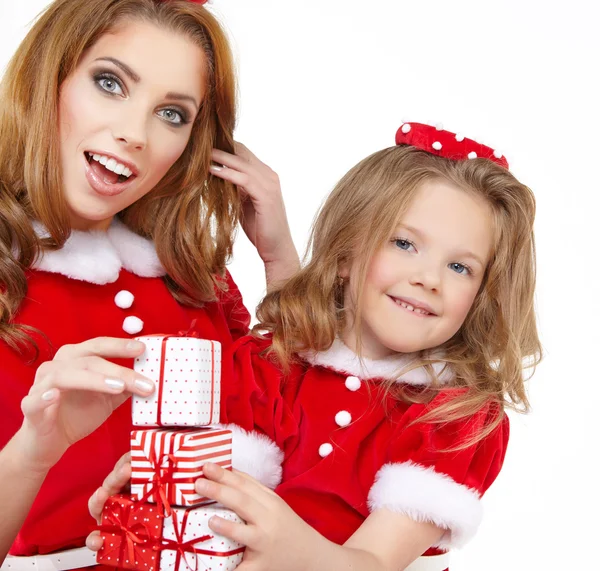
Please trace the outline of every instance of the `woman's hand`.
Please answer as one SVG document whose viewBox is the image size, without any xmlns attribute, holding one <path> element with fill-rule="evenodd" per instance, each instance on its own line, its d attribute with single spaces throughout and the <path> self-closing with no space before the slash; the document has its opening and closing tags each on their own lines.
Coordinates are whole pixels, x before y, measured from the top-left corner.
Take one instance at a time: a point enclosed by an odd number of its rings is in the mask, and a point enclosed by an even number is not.
<svg viewBox="0 0 600 571">
<path fill-rule="evenodd" d="M 283 568 L 287 571 L 297 571 L 311 569 L 315 559 L 328 542 L 318 533 L 301 519 L 279 496 L 248 475 L 241 472 L 225 470 L 216 464 L 208 463 L 203 466 L 204 478 L 197 480 L 195 486 L 198 493 L 215 500 L 236 513 L 245 520 L 246 524 L 232 522 L 214 515 L 209 522 L 209 527 L 214 531 L 246 546 L 243 563 L 237 568 L 241 571 L 279 571 Z"/>
<path fill-rule="evenodd" d="M 217 164 L 211 166 L 211 173 L 238 186 L 241 190 L 244 198 L 241 224 L 245 233 L 256 248 L 266 267 L 268 282 L 285 280 L 299 269 L 299 259 L 291 235 L 284 204 L 278 175 L 270 168 L 259 160 L 253 153 L 242 144 L 235 142 L 235 155 L 214 148 L 211 159 Z"/>
<path fill-rule="evenodd" d="M 24 420 L 19 432 L 20 450 L 28 469 L 36 471 L 46 471 L 56 463 L 69 446 L 93 432 L 132 394 L 146 397 L 154 391 L 154 383 L 131 369 L 114 364 L 107 358 L 135 358 L 145 351 L 144 344 L 135 340 L 103 337 L 72 345 L 60 347 L 52 361 L 45 362 L 38 368 L 33 385 L 21 404 Z"/>
<path fill-rule="evenodd" d="M 104 506 L 109 497 L 119 493 L 124 493 L 128 491 L 131 475 L 131 453 L 129 452 L 119 459 L 113 470 L 106 478 L 103 483 L 90 498 L 88 502 L 89 512 L 99 525 L 101 522 L 101 517 Z M 93 551 L 98 551 L 102 547 L 103 541 L 100 531 L 96 530 L 89 534 L 86 540 L 86 546 Z"/>
</svg>

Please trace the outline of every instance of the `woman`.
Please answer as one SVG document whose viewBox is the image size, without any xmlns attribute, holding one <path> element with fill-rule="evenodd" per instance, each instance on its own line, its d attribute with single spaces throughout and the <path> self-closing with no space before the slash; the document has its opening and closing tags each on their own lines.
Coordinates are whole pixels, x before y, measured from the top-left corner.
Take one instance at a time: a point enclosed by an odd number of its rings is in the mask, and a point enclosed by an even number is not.
<svg viewBox="0 0 600 571">
<path fill-rule="evenodd" d="M 131 359 L 143 352 L 143 345 L 131 340 L 136 335 L 188 329 L 193 319 L 200 335 L 227 344 L 246 331 L 250 319 L 237 288 L 225 269 L 239 217 L 265 263 L 268 284 L 288 277 L 299 264 L 287 224 L 276 175 L 241 145 L 234 155 L 235 85 L 228 43 L 218 23 L 198 2 L 139 0 L 56 0 L 42 15 L 18 49 L 3 80 L 0 104 L 0 399 L 1 407 L 0 452 L 0 562 L 7 553 L 34 558 L 17 561 L 28 568 L 42 561 L 36 555 L 49 554 L 55 569 L 71 569 L 91 564 L 79 551 L 94 523 L 87 511 L 87 499 L 127 449 L 131 423 L 129 406 L 121 406 L 131 394 L 148 395 L 154 385 L 130 370 Z M 243 187 L 245 200 L 241 199 L 236 185 Z"/>
</svg>

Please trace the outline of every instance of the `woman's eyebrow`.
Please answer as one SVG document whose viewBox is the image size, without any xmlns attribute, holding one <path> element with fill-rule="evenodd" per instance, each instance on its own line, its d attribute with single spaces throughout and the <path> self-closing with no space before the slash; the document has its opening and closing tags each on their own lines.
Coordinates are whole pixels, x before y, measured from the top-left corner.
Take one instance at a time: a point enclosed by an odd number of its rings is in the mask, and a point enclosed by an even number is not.
<svg viewBox="0 0 600 571">
<path fill-rule="evenodd" d="M 139 83 L 141 77 L 135 73 L 129 66 L 117 59 L 112 57 L 100 57 L 94 61 L 107 61 L 112 63 L 121 69 L 125 73 L 126 73 L 129 78 L 136 83 Z"/>
</svg>

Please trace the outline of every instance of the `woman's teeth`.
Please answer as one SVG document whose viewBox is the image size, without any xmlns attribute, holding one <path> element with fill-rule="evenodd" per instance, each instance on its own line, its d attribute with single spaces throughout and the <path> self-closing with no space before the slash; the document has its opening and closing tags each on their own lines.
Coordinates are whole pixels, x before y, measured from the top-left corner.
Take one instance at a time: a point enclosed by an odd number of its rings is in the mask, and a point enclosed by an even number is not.
<svg viewBox="0 0 600 571">
<path fill-rule="evenodd" d="M 402 301 L 395 299 L 394 300 L 396 304 L 400 305 L 406 309 L 415 313 L 426 315 L 430 315 L 431 314 L 427 311 L 420 308 L 416 308 L 413 306 Z"/>
<path fill-rule="evenodd" d="M 129 168 L 122 164 L 117 162 L 114 158 L 110 158 L 102 155 L 96 154 L 92 154 L 94 155 L 88 153 L 88 155 L 91 159 L 96 161 L 103 165 L 107 169 L 119 175 L 129 178 L 133 173 Z"/>
</svg>

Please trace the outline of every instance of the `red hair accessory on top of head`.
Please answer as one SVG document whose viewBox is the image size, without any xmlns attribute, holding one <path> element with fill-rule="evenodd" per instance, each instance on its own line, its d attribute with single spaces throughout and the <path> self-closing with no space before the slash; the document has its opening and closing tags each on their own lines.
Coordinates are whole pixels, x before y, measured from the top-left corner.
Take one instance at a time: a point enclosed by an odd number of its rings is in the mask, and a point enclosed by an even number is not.
<svg viewBox="0 0 600 571">
<path fill-rule="evenodd" d="M 446 131 L 441 128 L 419 123 L 405 122 L 397 131 L 395 140 L 397 145 L 404 144 L 410 145 L 432 154 L 455 160 L 461 160 L 477 158 L 486 158 L 507 169 L 509 168 L 508 161 L 500 152 L 466 137 Z"/>
</svg>

